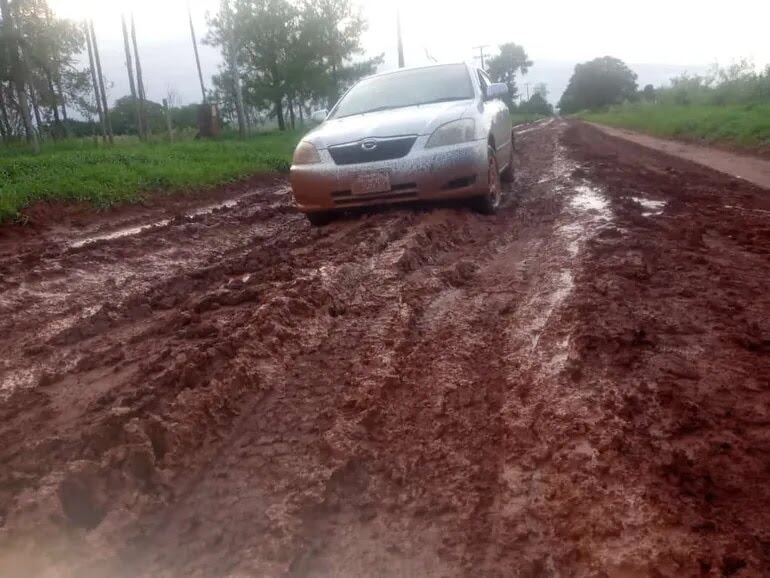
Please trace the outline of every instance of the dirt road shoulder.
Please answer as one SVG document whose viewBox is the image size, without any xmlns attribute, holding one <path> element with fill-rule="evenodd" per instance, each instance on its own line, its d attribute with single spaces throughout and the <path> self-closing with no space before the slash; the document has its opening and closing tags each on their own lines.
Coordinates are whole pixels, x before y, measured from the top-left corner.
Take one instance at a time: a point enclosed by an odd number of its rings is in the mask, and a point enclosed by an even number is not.
<svg viewBox="0 0 770 578">
<path fill-rule="evenodd" d="M 734 153 L 709 147 L 690 144 L 655 137 L 624 129 L 609 127 L 593 123 L 587 123 L 608 135 L 619 138 L 683 159 L 696 163 L 744 180 L 770 190 L 770 160 L 763 159 Z"/>
</svg>

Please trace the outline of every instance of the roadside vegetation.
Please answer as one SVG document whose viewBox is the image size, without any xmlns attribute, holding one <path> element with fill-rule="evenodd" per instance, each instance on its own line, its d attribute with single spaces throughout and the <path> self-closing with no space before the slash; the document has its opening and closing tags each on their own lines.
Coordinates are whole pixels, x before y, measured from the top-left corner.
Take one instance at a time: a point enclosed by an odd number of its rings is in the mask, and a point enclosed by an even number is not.
<svg viewBox="0 0 770 578">
<path fill-rule="evenodd" d="M 612 126 L 631 129 L 657 136 L 722 145 L 743 150 L 764 153 L 770 153 L 770 65 L 759 73 L 751 63 L 745 60 L 724 68 L 714 65 L 708 73 L 703 75 L 682 75 L 672 79 L 669 86 L 655 88 L 651 84 L 638 91 L 634 73 L 618 60 L 605 58 L 579 65 L 560 103 L 562 113 L 572 113 L 586 120 Z M 606 66 L 609 60 L 614 61 L 611 66 Z"/>
<path fill-rule="evenodd" d="M 93 141 L 73 139 L 44 145 L 42 152 L 36 156 L 23 149 L 13 148 L 0 149 L 0 221 L 18 219 L 23 208 L 38 200 L 69 201 L 85 201 L 102 208 L 119 202 L 138 201 L 143 194 L 205 188 L 240 179 L 259 172 L 285 171 L 289 166 L 293 149 L 302 134 L 297 131 L 274 131 L 246 139 L 226 138 L 215 140 L 191 140 L 175 142 L 140 142 L 135 138 L 117 139 L 113 146 L 94 145 Z"/>
</svg>

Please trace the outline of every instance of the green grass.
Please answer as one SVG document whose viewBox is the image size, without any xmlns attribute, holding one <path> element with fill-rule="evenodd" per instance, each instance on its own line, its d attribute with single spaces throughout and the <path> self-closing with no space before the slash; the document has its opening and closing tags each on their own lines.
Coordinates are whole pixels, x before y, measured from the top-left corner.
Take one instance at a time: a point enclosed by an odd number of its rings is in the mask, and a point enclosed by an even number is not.
<svg viewBox="0 0 770 578">
<path fill-rule="evenodd" d="M 628 104 L 611 108 L 604 112 L 585 112 L 577 115 L 586 120 L 611 126 L 631 129 L 657 136 L 675 138 L 686 140 L 727 145 L 749 151 L 770 152 L 770 103 L 746 105 L 724 105 Z"/>
<path fill-rule="evenodd" d="M 515 112 L 510 114 L 511 120 L 514 127 L 518 125 L 536 121 L 546 117 L 544 115 L 532 113 L 527 113 Z"/>
<path fill-rule="evenodd" d="M 38 200 L 85 201 L 99 207 L 139 200 L 144 193 L 165 192 L 204 188 L 236 180 L 256 173 L 288 169 L 293 149 L 301 136 L 299 132 L 273 132 L 258 135 L 243 141 L 226 138 L 214 141 L 197 141 L 140 143 L 135 139 L 118 139 L 113 146 L 96 145 L 90 140 L 73 140 L 47 144 L 40 155 L 33 155 L 21 147 L 0 148 L 0 221 L 18 218 L 23 208 Z"/>
</svg>

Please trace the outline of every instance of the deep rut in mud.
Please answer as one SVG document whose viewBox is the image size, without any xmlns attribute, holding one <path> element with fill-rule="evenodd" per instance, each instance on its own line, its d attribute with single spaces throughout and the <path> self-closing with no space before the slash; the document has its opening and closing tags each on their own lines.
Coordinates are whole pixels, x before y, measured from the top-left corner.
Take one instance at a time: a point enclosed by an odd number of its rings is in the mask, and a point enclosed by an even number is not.
<svg viewBox="0 0 770 578">
<path fill-rule="evenodd" d="M 770 393 L 770 301 L 764 289 L 770 276 L 770 207 L 766 191 L 605 136 L 586 126 L 556 121 L 520 131 L 517 148 L 518 178 L 500 215 L 485 218 L 458 206 L 402 208 L 351 216 L 315 230 L 293 211 L 285 182 L 266 183 L 213 210 L 138 214 L 82 243 L 54 229 L 36 238 L 10 235 L 0 253 L 0 347 L 4 353 L 0 376 L 0 576 L 344 576 L 609 576 L 760 575 L 770 562 L 770 492 L 768 408 Z"/>
</svg>

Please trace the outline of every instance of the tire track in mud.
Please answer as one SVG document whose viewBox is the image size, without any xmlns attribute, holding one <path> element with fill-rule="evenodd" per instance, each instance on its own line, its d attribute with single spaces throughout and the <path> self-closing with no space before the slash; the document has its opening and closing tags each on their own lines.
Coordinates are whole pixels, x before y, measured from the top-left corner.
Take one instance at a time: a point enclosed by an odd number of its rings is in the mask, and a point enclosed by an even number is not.
<svg viewBox="0 0 770 578">
<path fill-rule="evenodd" d="M 694 518 L 689 499 L 671 493 L 670 478 L 702 480 L 701 468 L 681 457 L 658 465 L 654 452 L 673 453 L 648 437 L 657 416 L 678 424 L 678 416 L 659 412 L 657 393 L 637 375 L 636 359 L 652 329 L 628 322 L 651 305 L 642 299 L 645 275 L 661 257 L 633 256 L 644 237 L 678 201 L 645 209 L 643 188 L 653 170 L 629 178 L 627 166 L 579 141 L 558 119 L 518 134 L 518 177 L 507 206 L 496 217 L 482 217 L 458 207 L 403 208 L 360 214 L 315 230 L 291 210 L 284 186 L 255 190 L 235 205 L 125 237 L 40 254 L 30 243 L 27 262 L 2 259 L 5 323 L 14 333 L 3 341 L 5 387 L 0 417 L 0 574 L 82 576 L 408 576 L 681 575 L 704 563 L 710 542 L 680 520 Z M 740 571 L 759 559 L 720 549 L 709 567 Z M 115 285 L 104 282 L 117 272 L 126 272 Z M 739 525 L 733 516 L 728 525 L 737 537 Z M 636 309 L 624 306 L 620 286 Z M 697 427 L 703 411 L 690 408 Z"/>
</svg>

